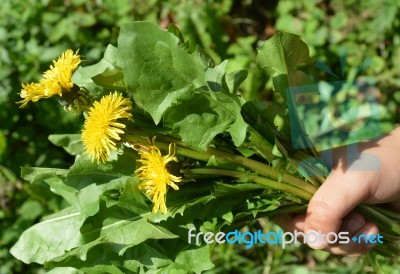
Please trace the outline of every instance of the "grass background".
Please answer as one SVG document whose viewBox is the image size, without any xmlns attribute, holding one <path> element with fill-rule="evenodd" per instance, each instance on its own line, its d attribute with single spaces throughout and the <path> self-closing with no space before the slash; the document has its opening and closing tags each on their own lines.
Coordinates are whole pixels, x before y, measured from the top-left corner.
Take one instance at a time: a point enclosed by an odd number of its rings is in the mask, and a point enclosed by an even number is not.
<svg viewBox="0 0 400 274">
<path fill-rule="evenodd" d="M 312 59 L 324 63 L 335 74 L 344 79 L 354 79 L 355 75 L 362 76 L 370 82 L 387 110 L 387 119 L 392 124 L 400 121 L 400 7 L 400 3 L 395 0 L 351 0 L 347 1 L 331 0 L 253 0 L 148 0 L 2 0 L 0 4 L 0 273 L 45 273 L 41 266 L 25 265 L 12 257 L 8 251 L 18 238 L 21 232 L 45 215 L 59 210 L 65 206 L 45 185 L 28 185 L 19 179 L 20 166 L 69 167 L 74 160 L 60 149 L 50 144 L 47 138 L 50 133 L 78 133 L 82 124 L 81 119 L 63 111 L 56 99 L 40 101 L 21 110 L 17 104 L 22 83 L 37 81 L 55 58 L 67 48 L 78 49 L 88 64 L 99 60 L 108 44 L 116 44 L 119 27 L 124 23 L 133 20 L 146 20 L 154 22 L 164 28 L 173 23 L 180 27 L 186 38 L 204 48 L 218 64 L 223 59 L 229 59 L 229 70 L 248 68 L 249 74 L 240 91 L 246 99 L 261 98 L 268 99 L 273 83 L 256 69 L 255 59 L 257 46 L 277 32 L 284 31 L 299 34 L 309 46 Z M 304 246 L 293 245 L 285 250 L 276 247 L 257 246 L 249 250 L 235 246 L 224 245 L 216 248 L 212 256 L 216 267 L 211 273 L 373 273 L 372 267 L 367 266 L 365 258 L 357 259 L 334 256 L 322 251 L 313 251 Z M 400 268 L 395 261 L 388 261 L 381 258 L 382 268 L 388 273 L 400 273 Z M 273 230 L 278 228 L 266 220 L 261 220 L 247 228 Z M 321 70 L 315 69 L 315 80 L 333 81 L 335 77 Z M 347 55 L 346 67 L 339 65 L 345 51 Z M 366 59 L 370 65 L 360 71 L 360 67 Z"/>
</svg>

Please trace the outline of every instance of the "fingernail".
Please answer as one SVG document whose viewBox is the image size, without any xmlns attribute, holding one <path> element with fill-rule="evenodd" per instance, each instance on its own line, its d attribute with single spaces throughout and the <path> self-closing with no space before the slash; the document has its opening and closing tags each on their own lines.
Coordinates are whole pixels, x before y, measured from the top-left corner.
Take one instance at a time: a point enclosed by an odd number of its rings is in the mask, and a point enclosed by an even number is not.
<svg viewBox="0 0 400 274">
<path fill-rule="evenodd" d="M 304 222 L 297 222 L 293 225 L 295 229 L 300 231 L 304 231 Z"/>
<path fill-rule="evenodd" d="M 325 239 L 323 239 L 322 235 L 316 231 L 312 230 L 308 230 L 306 233 L 307 240 L 307 244 L 310 248 L 317 249 L 322 249 L 326 247 L 328 245 Z"/>
<path fill-rule="evenodd" d="M 369 238 L 369 236 L 373 235 L 375 231 L 375 228 L 370 226 L 368 226 L 362 230 L 360 234 L 361 236 L 362 234 L 366 235 L 366 238 Z M 369 242 L 368 245 L 374 245 L 373 243 Z"/>
<path fill-rule="evenodd" d="M 355 218 L 345 222 L 342 226 L 342 230 L 350 232 L 355 232 L 362 228 L 364 225 L 366 223 L 361 220 Z"/>
<path fill-rule="evenodd" d="M 307 244 L 310 248 L 315 249 L 322 249 L 326 247 L 327 245 L 325 243 L 321 242 L 307 242 Z"/>
</svg>

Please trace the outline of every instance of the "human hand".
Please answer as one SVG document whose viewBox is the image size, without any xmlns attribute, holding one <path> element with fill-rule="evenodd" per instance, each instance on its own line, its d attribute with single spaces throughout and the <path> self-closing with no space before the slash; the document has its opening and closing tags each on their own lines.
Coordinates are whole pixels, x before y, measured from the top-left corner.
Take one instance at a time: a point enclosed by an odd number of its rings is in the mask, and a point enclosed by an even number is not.
<svg viewBox="0 0 400 274">
<path fill-rule="evenodd" d="M 348 232 L 350 237 L 361 234 L 369 235 L 379 233 L 378 226 L 364 219 L 362 215 L 352 210 L 361 203 L 374 204 L 386 204 L 394 209 L 400 209 L 400 127 L 378 140 L 359 144 L 359 153 L 355 159 L 346 159 L 346 148 L 340 148 L 333 153 L 334 165 L 331 173 L 314 195 L 310 201 L 306 214 L 298 215 L 291 219 L 287 216 L 279 219 L 278 223 L 288 230 L 296 230 L 301 232 L 320 231 L 324 234 L 331 232 L 337 233 L 341 231 Z M 311 247 L 317 249 L 324 249 L 334 254 L 349 255 L 360 255 L 366 253 L 373 245 L 361 244 L 351 242 L 343 245 L 334 244 L 330 245 L 326 242 L 307 243 Z"/>
</svg>

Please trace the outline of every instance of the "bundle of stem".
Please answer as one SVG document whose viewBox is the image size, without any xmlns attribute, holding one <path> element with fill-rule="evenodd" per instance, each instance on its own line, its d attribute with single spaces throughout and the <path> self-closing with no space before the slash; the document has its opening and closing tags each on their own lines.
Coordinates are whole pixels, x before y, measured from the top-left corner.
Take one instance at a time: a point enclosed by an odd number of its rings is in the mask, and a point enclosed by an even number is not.
<svg viewBox="0 0 400 274">
<path fill-rule="evenodd" d="M 216 161 L 227 161 L 244 168 L 247 172 L 229 169 L 201 167 L 180 170 L 182 174 L 189 177 L 207 175 L 207 176 L 230 177 L 236 180 L 245 177 L 247 181 L 256 183 L 264 186 L 267 188 L 276 190 L 299 197 L 304 204 L 296 205 L 282 206 L 272 211 L 259 213 L 255 218 L 268 217 L 275 215 L 291 213 L 302 213 L 306 211 L 308 203 L 316 191 L 318 187 L 309 181 L 275 169 L 268 164 L 236 154 L 221 150 L 214 147 L 208 147 L 207 151 L 201 152 L 185 147 L 181 141 L 168 136 L 159 136 L 154 144 L 162 150 L 168 150 L 169 144 L 176 143 L 176 154 L 180 156 L 203 162 L 208 162 L 213 156 Z M 400 217 L 395 213 L 389 210 L 376 205 L 371 205 L 361 204 L 356 209 L 368 219 L 378 225 L 380 232 L 385 238 L 386 248 L 379 248 L 380 252 L 386 255 L 393 254 L 397 249 L 396 245 L 389 245 L 391 243 L 400 241 Z M 127 140 L 132 143 L 141 143 L 146 142 L 147 138 L 145 132 L 135 129 L 125 135 Z M 245 224 L 249 221 L 246 219 L 241 223 Z M 241 221 L 235 225 L 240 226 Z"/>
</svg>

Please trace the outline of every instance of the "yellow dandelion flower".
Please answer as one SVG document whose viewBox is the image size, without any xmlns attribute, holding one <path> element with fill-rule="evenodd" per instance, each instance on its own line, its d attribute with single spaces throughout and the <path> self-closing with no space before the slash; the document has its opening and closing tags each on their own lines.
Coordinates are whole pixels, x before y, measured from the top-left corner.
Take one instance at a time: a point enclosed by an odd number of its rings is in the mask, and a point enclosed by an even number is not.
<svg viewBox="0 0 400 274">
<path fill-rule="evenodd" d="M 77 69 L 81 61 L 80 57 L 78 54 L 78 50 L 75 54 L 71 49 L 68 49 L 56 60 L 53 61 L 53 65 L 51 65 L 49 70 L 43 73 L 44 78 L 58 83 L 63 90 L 68 91 L 73 87 L 73 83 L 71 80 L 73 72 Z"/>
<path fill-rule="evenodd" d="M 150 197 L 154 205 L 152 212 L 154 213 L 160 210 L 163 214 L 167 213 L 166 200 L 167 187 L 170 186 L 175 190 L 180 189 L 175 183 L 181 182 L 181 177 L 173 175 L 169 172 L 166 166 L 170 161 L 178 161 L 175 155 L 176 147 L 175 149 L 175 144 L 170 144 L 168 155 L 162 156 L 160 151 L 154 144 L 154 138 L 152 143 L 149 147 L 141 145 L 137 145 L 141 159 L 139 160 L 142 165 L 137 171 L 139 179 L 145 181 L 139 185 L 139 188 L 147 190 L 145 191 Z"/>
<path fill-rule="evenodd" d="M 45 93 L 45 88 L 42 84 L 38 83 L 31 83 L 27 84 L 22 84 L 22 89 L 20 95 L 23 100 L 17 103 L 21 103 L 20 109 L 26 106 L 29 101 L 35 102 L 42 98 L 43 98 L 43 94 Z"/>
<path fill-rule="evenodd" d="M 43 89 L 43 98 L 48 98 L 53 96 L 56 95 L 62 96 L 62 91 L 63 91 L 61 87 L 57 82 L 50 79 L 42 79 L 39 84 L 42 85 Z"/>
<path fill-rule="evenodd" d="M 110 154 L 110 149 L 116 149 L 116 141 L 122 140 L 120 136 L 124 134 L 125 125 L 118 120 L 123 119 L 130 119 L 132 116 L 131 112 L 132 104 L 130 100 L 126 98 L 123 98 L 121 94 L 115 92 L 115 93 L 105 96 L 99 101 L 95 102 L 89 110 L 88 115 L 85 121 L 82 133 L 82 140 L 85 147 L 85 152 L 92 157 L 92 161 L 96 160 L 105 163 Z"/>
<path fill-rule="evenodd" d="M 25 107 L 29 101 L 35 102 L 43 98 L 47 98 L 55 95 L 62 96 L 62 92 L 69 91 L 73 87 L 73 83 L 71 79 L 73 73 L 78 67 L 81 61 L 80 57 L 77 53 L 79 52 L 74 53 L 72 50 L 68 49 L 57 60 L 53 61 L 53 65 L 51 65 L 49 70 L 43 73 L 44 78 L 38 83 L 23 84 L 21 89 L 20 95 L 23 100 L 17 103 L 21 103 L 20 109 L 21 108 Z"/>
</svg>

